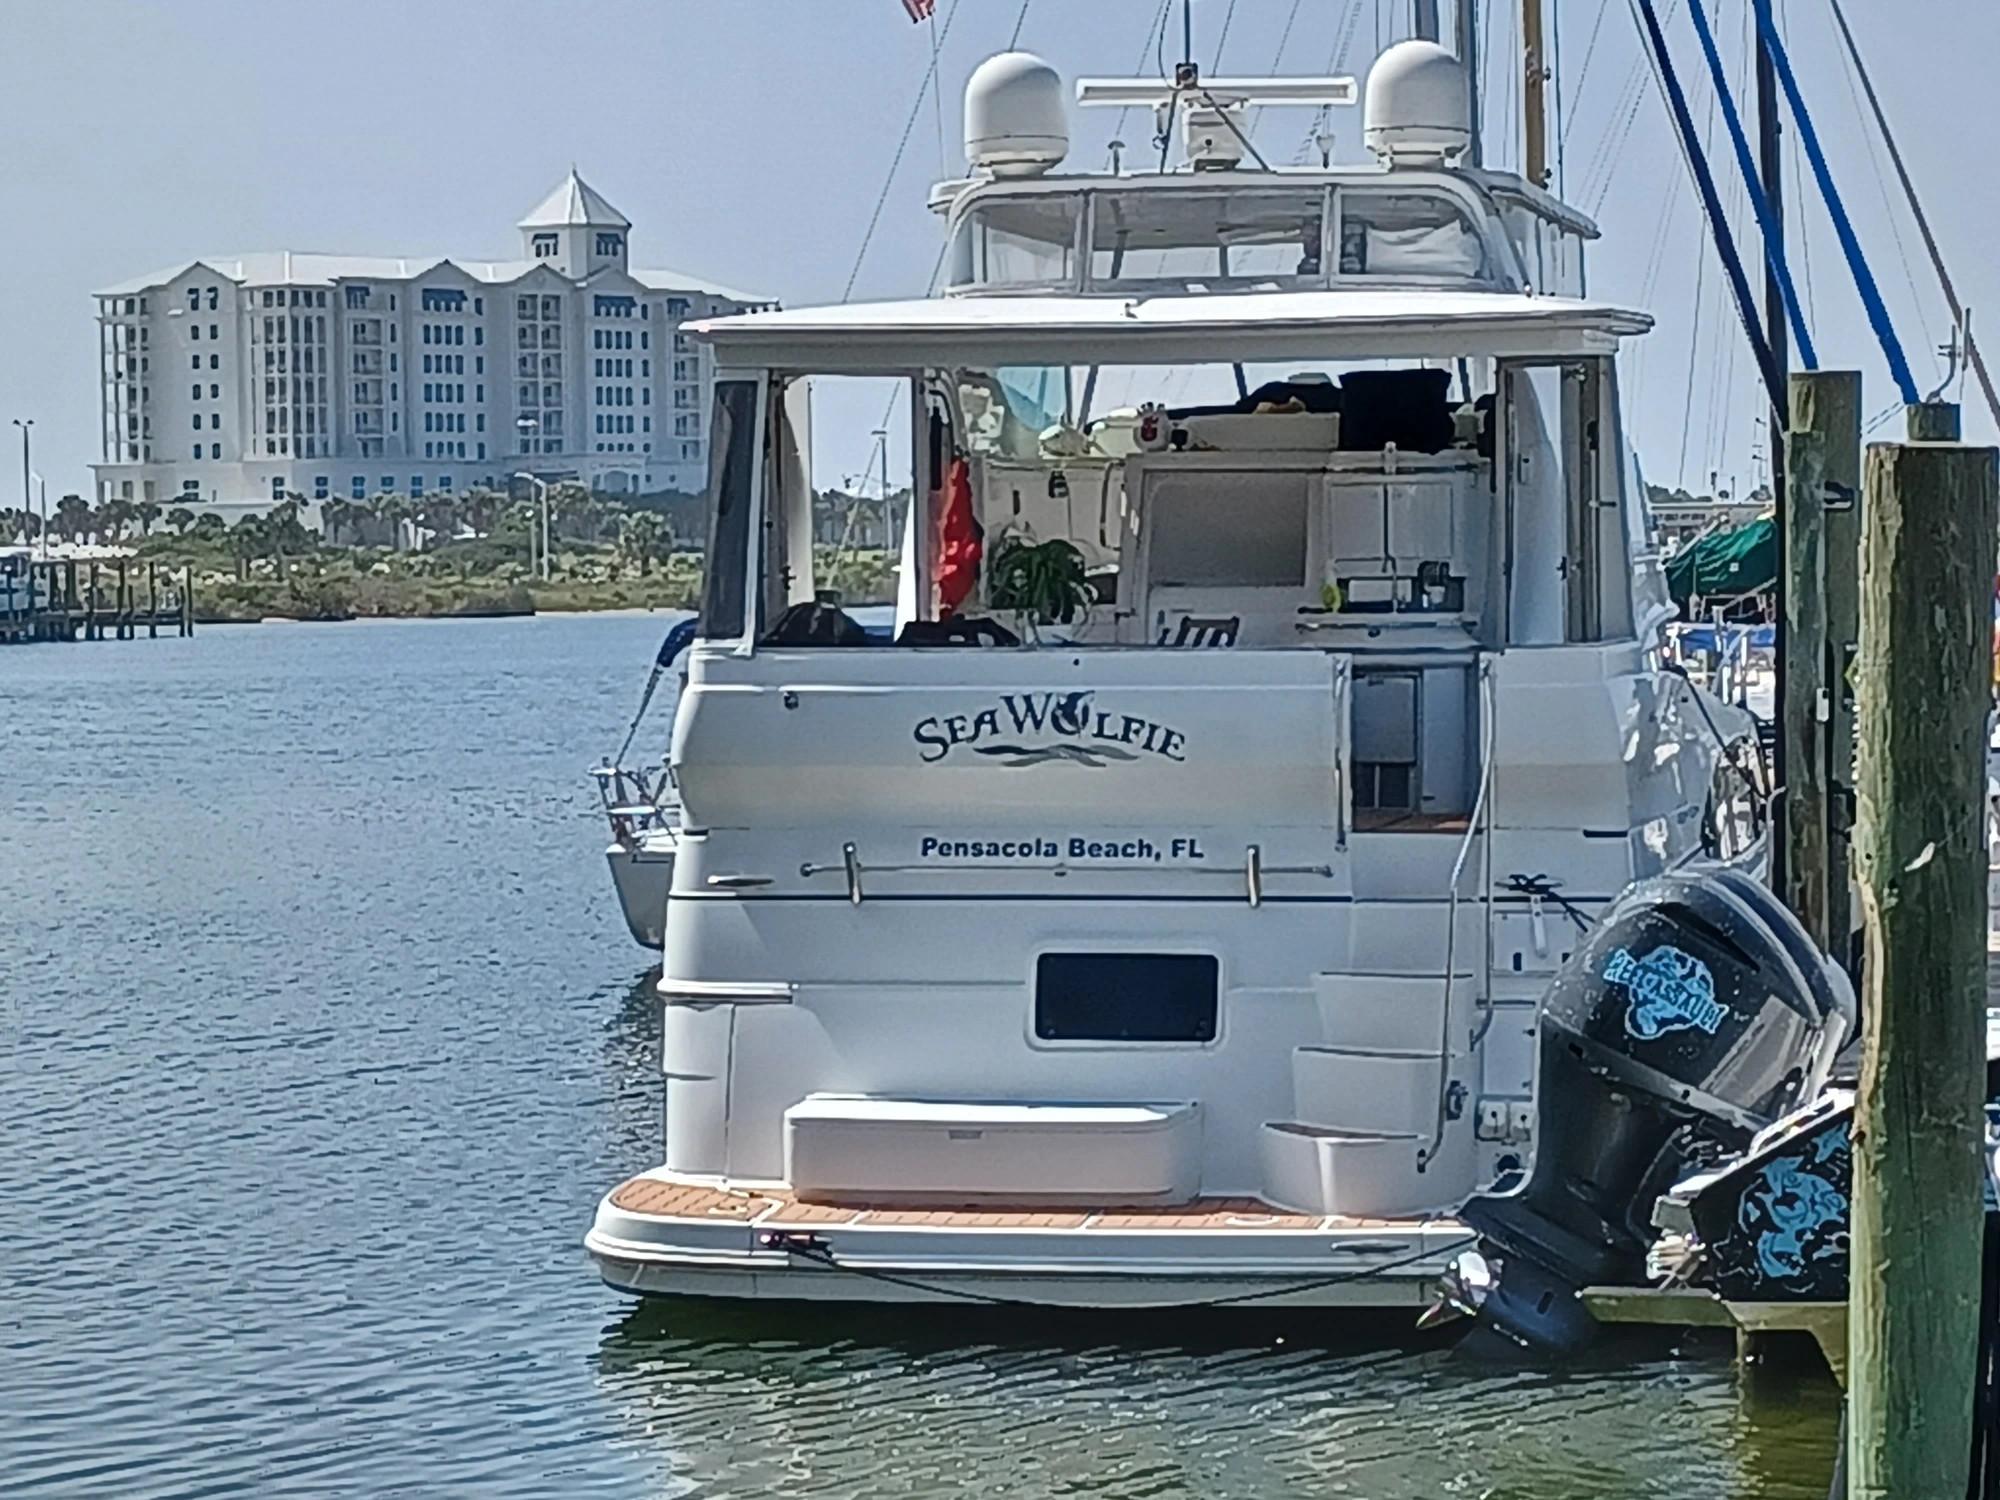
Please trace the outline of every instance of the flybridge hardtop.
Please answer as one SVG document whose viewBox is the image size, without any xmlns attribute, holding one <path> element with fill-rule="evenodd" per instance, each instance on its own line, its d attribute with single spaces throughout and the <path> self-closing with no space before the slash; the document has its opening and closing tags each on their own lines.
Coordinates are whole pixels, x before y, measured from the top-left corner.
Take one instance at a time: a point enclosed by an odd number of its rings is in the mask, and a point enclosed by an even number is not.
<svg viewBox="0 0 2000 1500">
<path fill-rule="evenodd" d="M 1240 1301 L 1411 1304 L 1465 1236 L 1453 1215 L 1476 1193 L 1519 1180 L 1535 1160 L 1541 1000 L 1593 916 L 1638 878 L 1762 859 L 1753 724 L 1659 665 L 1668 602 L 1623 431 L 1616 349 L 1650 320 L 1583 295 L 1582 246 L 1595 229 L 1524 182 L 1457 166 L 1470 138 L 1463 68 L 1434 44 L 1400 44 L 1370 74 L 1366 120 L 1381 171 L 1249 172 L 1250 85 L 1163 84 L 1186 131 L 1184 172 L 1054 177 L 1068 134 L 1062 81 L 1039 59 L 1010 53 L 975 73 L 966 108 L 971 179 L 947 186 L 947 296 L 747 316 L 701 326 L 718 359 L 705 596 L 674 728 L 670 768 L 681 816 L 662 955 L 666 1159 L 605 1197 L 587 1242 L 608 1281 L 633 1292 L 921 1300 L 971 1296 L 1096 1305 Z M 867 626 L 844 606 L 842 562 L 864 511 L 889 516 L 900 550 L 894 623 Z M 832 538 L 815 526 L 818 499 L 853 487 L 821 462 L 838 422 L 886 407 L 876 488 Z"/>
<path fill-rule="evenodd" d="M 844 305 L 744 315 L 693 325 L 694 333 L 715 345 L 719 363 L 807 367 L 828 374 L 894 368 L 899 362 L 952 361 L 1206 361 L 1224 336 L 1264 357 L 1424 357 L 1446 336 L 1455 355 L 1485 358 L 1604 353 L 1652 328 L 1650 316 L 1610 304 L 1522 293 L 1402 290 L 1191 294 L 1108 299 L 1043 295 L 997 298 L 959 298 Z"/>
</svg>

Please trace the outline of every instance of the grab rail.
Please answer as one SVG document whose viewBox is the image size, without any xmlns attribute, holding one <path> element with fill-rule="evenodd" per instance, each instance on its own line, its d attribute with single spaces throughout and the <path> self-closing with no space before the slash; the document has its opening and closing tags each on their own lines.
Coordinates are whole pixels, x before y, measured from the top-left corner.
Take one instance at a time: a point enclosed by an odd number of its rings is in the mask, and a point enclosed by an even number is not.
<svg viewBox="0 0 2000 1500">
<path fill-rule="evenodd" d="M 849 900 L 859 907 L 865 899 L 863 876 L 871 874 L 923 875 L 1013 872 L 1042 873 L 1058 879 L 1087 874 L 1160 874 L 1164 868 L 1157 862 L 1086 863 L 980 862 L 864 863 L 853 841 L 842 845 L 842 859 L 838 865 L 803 861 L 798 868 L 802 879 L 838 875 L 845 878 Z M 1244 863 L 1171 867 L 1176 874 L 1242 878 L 1247 904 L 1254 908 L 1263 905 L 1265 878 L 1272 875 L 1301 875 L 1332 879 L 1337 871 L 1329 864 L 1273 865 L 1264 862 L 1260 844 L 1247 845 Z"/>
</svg>

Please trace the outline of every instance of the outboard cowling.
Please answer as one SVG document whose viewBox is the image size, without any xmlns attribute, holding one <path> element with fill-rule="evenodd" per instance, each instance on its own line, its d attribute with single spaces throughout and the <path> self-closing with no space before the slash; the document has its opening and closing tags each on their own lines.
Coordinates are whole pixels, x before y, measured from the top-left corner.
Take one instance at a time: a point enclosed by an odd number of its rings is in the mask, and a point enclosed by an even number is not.
<svg viewBox="0 0 2000 1500">
<path fill-rule="evenodd" d="M 1561 1350 L 1587 1341 L 1595 1327 L 1573 1294 L 1584 1285 L 1642 1280 L 1652 1202 L 1696 1161 L 1745 1146 L 1754 1132 L 1818 1093 L 1855 1018 L 1854 997 L 1847 976 L 1816 950 L 1803 928 L 1768 889 L 1735 870 L 1661 876 L 1636 884 L 1618 898 L 1554 979 L 1541 1020 L 1536 1161 L 1525 1184 L 1506 1195 L 1474 1198 L 1461 1215 L 1483 1238 L 1482 1251 L 1499 1263 L 1499 1277 L 1480 1310 L 1485 1323 L 1524 1345 Z"/>
</svg>

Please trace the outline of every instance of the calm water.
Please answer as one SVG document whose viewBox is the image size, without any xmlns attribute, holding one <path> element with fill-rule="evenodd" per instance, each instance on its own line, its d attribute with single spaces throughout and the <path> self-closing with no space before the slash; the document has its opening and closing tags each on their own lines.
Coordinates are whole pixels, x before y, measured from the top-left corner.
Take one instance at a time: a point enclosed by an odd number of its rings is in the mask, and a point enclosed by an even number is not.
<svg viewBox="0 0 2000 1500">
<path fill-rule="evenodd" d="M 1756 1497 L 1821 1500 L 1835 1405 L 1818 1384 L 1742 1398 L 1722 1345 L 1640 1344 L 1560 1376 L 1470 1365 L 1389 1325 L 1352 1333 L 1277 1319 L 1031 1320 L 886 1311 L 829 1315 L 631 1306 L 597 1282 L 578 1243 L 600 1190 L 657 1158 L 657 1019 L 639 954 L 615 917 L 586 764 L 616 745 L 665 620 L 624 618 L 214 628 L 193 640 L 0 651 L 0 1492 L 38 1495 L 961 1496 Z"/>
</svg>

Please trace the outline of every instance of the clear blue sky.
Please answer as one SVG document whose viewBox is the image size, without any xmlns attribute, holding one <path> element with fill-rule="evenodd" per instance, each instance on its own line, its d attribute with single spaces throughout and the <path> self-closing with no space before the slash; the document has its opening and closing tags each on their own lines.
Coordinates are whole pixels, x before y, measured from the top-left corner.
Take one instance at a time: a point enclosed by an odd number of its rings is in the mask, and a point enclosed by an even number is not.
<svg viewBox="0 0 2000 1500">
<path fill-rule="evenodd" d="M 0 504 L 18 501 L 12 416 L 36 419 L 36 464 L 55 493 L 90 492 L 87 465 L 99 456 L 93 288 L 201 255 L 267 248 L 506 257 L 517 249 L 512 225 L 572 164 L 635 221 L 634 258 L 769 292 L 794 305 L 839 298 L 930 58 L 930 29 L 911 25 L 896 0 L 402 0 L 10 0 L 0 13 L 0 171 L 7 267 L 0 289 Z M 1566 194 L 1606 228 L 1592 264 L 1593 292 L 1651 309 L 1661 324 L 1628 368 L 1627 408 L 1651 478 L 1703 487 L 1711 470 L 1749 482 L 1762 446 L 1759 396 L 1659 100 L 1649 84 L 1625 0 L 1557 0 L 1567 123 Z M 1849 7 L 1967 300 L 2000 347 L 2000 204 L 1990 146 L 2000 138 L 2000 8 L 1986 0 L 1850 0 Z M 1898 212 L 1908 276 L 1823 0 L 1783 0 L 1805 89 L 1921 380 L 1934 381 L 1948 320 L 1914 231 Z M 1197 55 L 1229 72 L 1320 72 L 1346 46 L 1341 71 L 1363 72 L 1381 39 L 1404 30 L 1402 0 L 1196 0 Z M 1072 76 L 1135 72 L 1160 0 L 1031 0 L 1021 41 Z M 937 229 L 922 200 L 940 165 L 937 118 L 927 100 L 857 285 L 857 297 L 920 293 L 936 254 Z M 1824 362 L 1866 370 L 1871 413 L 1895 400 L 1821 209 L 1807 208 L 1812 315 Z M 957 106 L 966 74 L 1010 39 L 1021 0 L 940 0 L 946 169 L 959 171 Z M 1516 152 L 1513 4 L 1490 0 L 1489 114 L 1492 155 L 1506 163 Z M 1683 3 L 1663 0 L 1698 119 L 1709 119 L 1709 91 Z M 1743 72 L 1748 0 L 1708 0 L 1733 71 Z M 1259 128 L 1267 151 L 1288 158 L 1306 130 L 1303 115 L 1273 110 Z M 1100 164 L 1112 121 L 1098 110 L 1078 116 L 1075 161 Z M 1358 113 L 1337 117 L 1341 157 L 1360 156 Z M 1968 387 L 1970 431 L 1993 436 Z M 857 470 L 869 446 L 864 422 L 849 443 Z M 821 451 L 841 446 L 822 415 Z M 1730 199 L 1753 237 L 1739 184 Z M 1178 0 L 1166 57 L 1178 52 Z"/>
</svg>

